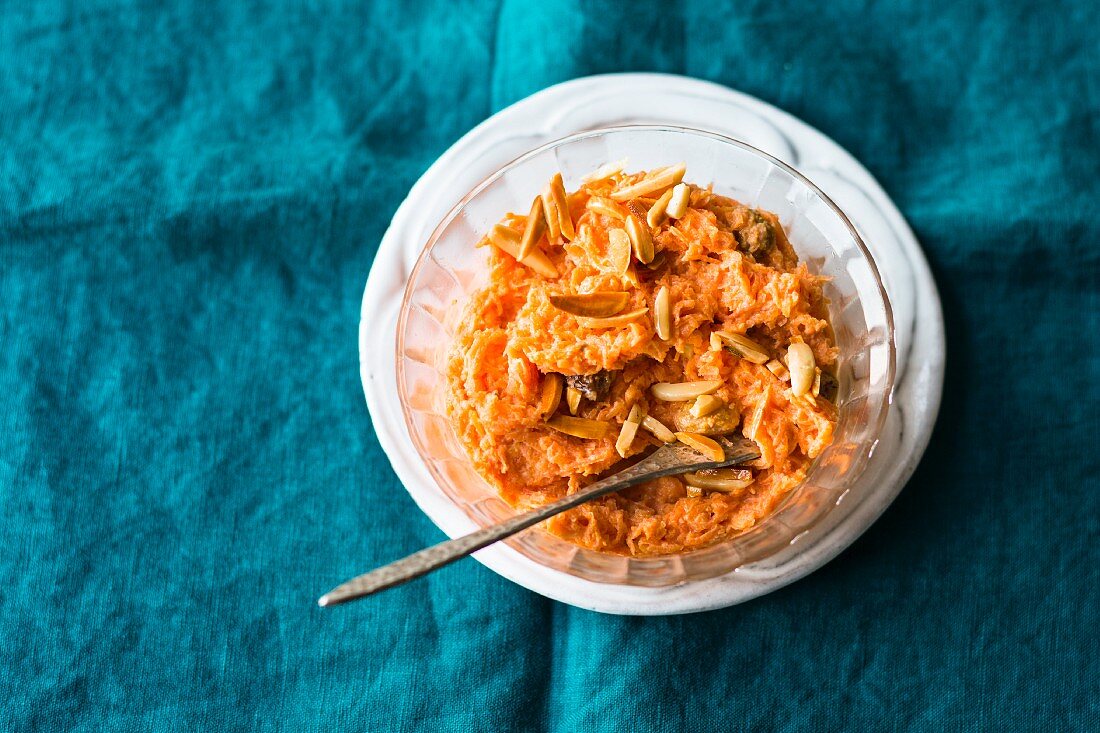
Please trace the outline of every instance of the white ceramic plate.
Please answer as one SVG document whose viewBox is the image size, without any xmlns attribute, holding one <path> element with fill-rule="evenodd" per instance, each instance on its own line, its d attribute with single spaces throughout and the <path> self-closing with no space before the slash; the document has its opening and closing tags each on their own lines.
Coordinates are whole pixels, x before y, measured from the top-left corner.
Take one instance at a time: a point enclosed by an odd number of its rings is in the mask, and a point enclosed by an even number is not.
<svg viewBox="0 0 1100 733">
<path fill-rule="evenodd" d="M 473 522 L 439 490 L 410 442 L 397 396 L 395 346 L 398 310 L 409 274 L 425 242 L 442 217 L 476 184 L 514 158 L 542 144 L 578 131 L 620 124 L 673 124 L 718 132 L 748 142 L 797 168 L 836 202 L 854 223 L 874 256 L 890 297 L 895 321 L 898 366 L 894 400 L 884 434 L 858 484 L 861 502 L 840 503 L 823 521 L 799 537 L 787 550 L 719 577 L 658 589 L 594 583 L 540 565 L 501 543 L 475 554 L 477 560 L 501 575 L 535 592 L 579 607 L 616 614 L 657 615 L 707 610 L 736 604 L 779 588 L 817 569 L 854 541 L 887 507 L 911 475 L 927 445 L 941 398 L 945 350 L 941 305 L 928 265 L 909 226 L 876 181 L 855 159 L 823 134 L 785 113 L 751 97 L 714 84 L 678 76 L 651 74 L 618 74 L 584 78 L 552 86 L 494 115 L 460 139 L 425 172 L 397 211 L 381 243 L 364 291 L 359 337 L 361 378 L 378 439 L 401 480 L 420 508 L 451 538 L 477 529 Z"/>
</svg>

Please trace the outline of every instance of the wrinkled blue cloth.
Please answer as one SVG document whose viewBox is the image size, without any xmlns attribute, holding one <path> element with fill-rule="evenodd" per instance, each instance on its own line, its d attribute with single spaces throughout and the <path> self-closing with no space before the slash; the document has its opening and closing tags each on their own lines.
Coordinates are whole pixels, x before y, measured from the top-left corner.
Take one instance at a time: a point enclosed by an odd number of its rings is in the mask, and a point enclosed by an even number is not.
<svg viewBox="0 0 1100 733">
<path fill-rule="evenodd" d="M 1095 2 L 869 3 L 573 2 L 43 2 L 0 4 L 0 730 L 712 731 L 717 730 L 1097 730 L 1100 725 L 1100 348 L 1100 216 L 1096 182 L 1100 164 L 1100 13 Z M 361 289 L 387 221 L 420 173 L 460 135 L 498 109 L 562 79 L 619 69 L 683 73 L 725 84 L 773 103 L 826 132 L 867 164 L 909 219 L 926 249 L 944 299 L 949 356 L 942 414 L 926 457 L 902 496 L 855 546 L 806 580 L 741 606 L 693 616 L 625 619 L 576 610 L 525 591 L 469 560 L 356 606 L 321 611 L 313 600 L 333 582 L 443 538 L 400 487 L 375 439 L 357 378 L 356 330 Z"/>
</svg>

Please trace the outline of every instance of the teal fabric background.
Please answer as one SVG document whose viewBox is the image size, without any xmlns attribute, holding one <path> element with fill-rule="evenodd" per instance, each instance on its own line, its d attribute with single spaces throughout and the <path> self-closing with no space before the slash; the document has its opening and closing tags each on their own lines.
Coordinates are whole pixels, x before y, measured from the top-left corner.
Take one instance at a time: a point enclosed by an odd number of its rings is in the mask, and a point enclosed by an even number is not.
<svg viewBox="0 0 1100 733">
<path fill-rule="evenodd" d="M 1100 190 L 1100 14 L 1095 3 L 925 3 L 650 2 L 425 3 L 85 2 L 0 2 L 0 730 L 712 731 L 717 730 L 1096 730 L 1100 725 L 1100 388 Z M 614 70 L 662 70 L 713 80 L 767 100 L 824 130 L 869 167 L 909 219 L 927 252 L 943 295 L 950 350 L 943 410 L 928 453 L 907 489 L 874 527 L 836 561 L 795 585 L 738 607 L 692 616 L 644 619 L 602 616 L 544 600 L 467 561 L 364 603 L 321 611 L 314 599 L 335 581 L 442 539 L 401 488 L 377 444 L 357 379 L 356 331 L 362 286 L 388 220 L 418 175 L 461 134 L 499 109 L 559 80 Z"/>
</svg>

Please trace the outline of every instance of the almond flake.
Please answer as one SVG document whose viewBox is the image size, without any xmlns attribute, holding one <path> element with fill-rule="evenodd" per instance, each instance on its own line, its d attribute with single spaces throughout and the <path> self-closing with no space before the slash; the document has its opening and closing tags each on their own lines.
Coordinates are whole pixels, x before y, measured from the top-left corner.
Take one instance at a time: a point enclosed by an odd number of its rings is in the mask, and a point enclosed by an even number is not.
<svg viewBox="0 0 1100 733">
<path fill-rule="evenodd" d="M 816 367 L 813 352 L 807 344 L 800 342 L 794 342 L 788 347 L 787 358 L 787 365 L 791 375 L 791 383 L 792 393 L 797 397 L 808 394 L 812 388 Z"/>
<path fill-rule="evenodd" d="M 676 440 L 676 435 L 662 423 L 650 415 L 646 415 L 643 419 L 641 425 L 659 440 L 665 443 L 670 443 Z"/>
<path fill-rule="evenodd" d="M 766 363 L 766 368 L 773 373 L 776 377 L 782 381 L 788 381 L 790 378 L 790 373 L 780 360 L 773 359 Z"/>
<path fill-rule="evenodd" d="M 726 492 L 740 491 L 750 486 L 755 481 L 751 471 L 745 469 L 726 468 L 704 470 L 683 475 L 684 480 L 688 487 Z"/>
<path fill-rule="evenodd" d="M 674 434 L 679 441 L 699 452 L 714 462 L 721 462 L 726 459 L 724 451 L 720 444 L 708 437 L 696 433 L 684 432 L 679 432 Z"/>
<path fill-rule="evenodd" d="M 561 433 L 580 438 L 591 439 L 602 439 L 608 437 L 613 429 L 613 424 L 609 422 L 562 415 L 556 415 L 545 423 Z"/>
<path fill-rule="evenodd" d="M 530 255 L 534 250 L 538 241 L 546 231 L 546 223 L 541 198 L 536 196 L 532 203 L 526 222 L 517 257 L 521 260 Z"/>
<path fill-rule="evenodd" d="M 659 338 L 666 341 L 671 339 L 671 315 L 670 292 L 667 286 L 662 285 L 659 289 L 654 300 L 654 311 L 655 329 Z"/>
<path fill-rule="evenodd" d="M 568 410 L 572 415 L 576 415 L 579 407 L 582 394 L 579 390 L 573 387 L 567 387 L 565 391 Z"/>
<path fill-rule="evenodd" d="M 695 400 L 690 410 L 691 415 L 697 418 L 705 417 L 714 413 L 726 405 L 721 399 L 711 395 L 700 395 Z"/>
<path fill-rule="evenodd" d="M 632 252 L 632 246 L 628 235 L 625 230 L 617 228 L 608 231 L 608 256 L 613 272 L 620 275 L 625 275 L 629 270 Z"/>
<path fill-rule="evenodd" d="M 510 228 L 498 224 L 491 227 L 488 237 L 490 244 L 513 257 L 518 261 L 546 278 L 556 278 L 559 274 L 557 269 L 548 256 L 537 248 L 521 260 L 518 256 L 520 247 L 521 234 Z"/>
<path fill-rule="evenodd" d="M 722 331 L 716 331 L 711 334 L 711 349 L 716 350 L 725 347 L 735 354 L 755 364 L 765 364 L 770 358 L 763 346 L 740 334 Z"/>
<path fill-rule="evenodd" d="M 629 301 L 629 294 L 625 292 L 599 291 L 591 293 L 559 295 L 552 295 L 548 298 L 554 307 L 572 315 L 596 318 L 606 318 L 620 313 Z"/>
<path fill-rule="evenodd" d="M 672 188 L 671 196 L 665 211 L 666 215 L 671 219 L 678 219 L 684 216 L 688 207 L 690 196 L 690 189 L 688 184 L 680 183 Z"/>
<path fill-rule="evenodd" d="M 556 172 L 550 183 L 550 192 L 558 217 L 559 229 L 563 237 L 568 240 L 572 240 L 576 236 L 569 205 L 561 174 Z"/>
<path fill-rule="evenodd" d="M 645 195 L 660 192 L 679 183 L 683 178 L 686 172 L 686 164 L 680 164 L 653 171 L 644 178 L 626 187 L 613 192 L 610 196 L 613 200 L 623 201 Z"/>
<path fill-rule="evenodd" d="M 630 324 L 641 316 L 647 313 L 649 309 L 646 307 L 623 314 L 603 318 L 593 317 L 577 317 L 578 323 L 584 327 L 591 329 L 616 327 Z"/>
<path fill-rule="evenodd" d="M 626 219 L 626 231 L 631 241 L 635 256 L 641 263 L 646 264 L 654 260 L 654 248 L 651 234 L 647 226 L 643 224 L 636 216 L 631 216 Z"/>
<path fill-rule="evenodd" d="M 669 189 L 659 198 L 649 210 L 647 216 L 647 223 L 652 228 L 656 228 L 667 218 L 666 213 L 667 207 L 673 194 L 673 189 Z"/>
<path fill-rule="evenodd" d="M 610 217 L 621 221 L 625 219 L 628 214 L 619 204 L 609 199 L 601 197 L 591 197 L 586 204 L 586 208 L 595 213 Z"/>
</svg>

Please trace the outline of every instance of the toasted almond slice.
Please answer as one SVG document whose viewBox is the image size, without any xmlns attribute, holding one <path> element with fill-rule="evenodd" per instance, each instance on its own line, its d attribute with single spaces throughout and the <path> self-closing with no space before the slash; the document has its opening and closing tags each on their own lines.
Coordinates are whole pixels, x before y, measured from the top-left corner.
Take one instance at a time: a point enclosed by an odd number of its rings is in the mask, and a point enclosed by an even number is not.
<svg viewBox="0 0 1100 733">
<path fill-rule="evenodd" d="M 503 249 L 505 246 L 510 245 L 515 248 L 515 252 L 518 253 L 518 248 L 522 235 L 510 227 L 502 224 L 496 224 L 490 230 L 487 236 L 491 244 Z M 509 254 L 514 254 L 510 251 Z"/>
<path fill-rule="evenodd" d="M 635 288 L 642 288 L 642 283 L 638 276 L 635 268 L 632 264 L 627 267 L 626 271 L 622 276 L 623 282 Z"/>
<path fill-rule="evenodd" d="M 549 183 L 540 196 L 542 203 L 545 222 L 546 222 L 548 235 L 551 240 L 561 237 L 560 222 Z"/>
<path fill-rule="evenodd" d="M 702 497 L 703 493 L 703 489 L 701 488 L 689 485 L 685 486 L 686 493 L 688 497 L 697 498 Z"/>
<path fill-rule="evenodd" d="M 714 413 L 726 405 L 722 400 L 712 395 L 700 395 L 695 400 L 690 410 L 691 415 L 697 418 L 705 417 Z"/>
<path fill-rule="evenodd" d="M 815 375 L 811 392 L 814 397 L 820 396 L 822 376 L 821 375 L 821 369 L 816 367 L 815 368 Z"/>
<path fill-rule="evenodd" d="M 679 441 L 699 452 L 711 460 L 717 462 L 725 461 L 725 453 L 723 449 L 717 442 L 710 438 L 697 433 L 683 432 L 678 432 L 674 434 Z"/>
<path fill-rule="evenodd" d="M 681 163 L 654 171 L 639 181 L 610 194 L 611 199 L 618 201 L 623 201 L 641 196 L 658 192 L 680 183 L 686 172 L 686 165 Z"/>
<path fill-rule="evenodd" d="M 563 389 L 563 380 L 560 374 L 550 373 L 543 377 L 540 387 L 540 403 L 539 401 L 540 414 L 544 416 L 550 416 L 557 410 L 561 400 Z"/>
<path fill-rule="evenodd" d="M 617 228 L 608 231 L 608 258 L 615 273 L 625 275 L 629 270 L 632 252 L 632 245 L 625 230 Z"/>
<path fill-rule="evenodd" d="M 758 434 L 763 424 L 763 416 L 771 395 L 771 386 L 766 386 L 763 393 L 757 403 L 750 418 L 746 421 L 744 433 L 745 437 L 758 442 Z"/>
<path fill-rule="evenodd" d="M 813 353 L 807 344 L 800 342 L 789 344 L 787 358 L 787 365 L 791 375 L 792 393 L 796 396 L 803 396 L 810 392 L 814 379 L 816 366 Z"/>
<path fill-rule="evenodd" d="M 642 420 L 641 426 L 651 433 L 659 440 L 665 443 L 670 443 L 676 440 L 676 435 L 658 420 L 650 415 L 646 415 Z"/>
<path fill-rule="evenodd" d="M 618 161 L 607 163 L 601 166 L 597 169 L 581 178 L 581 183 L 589 183 L 611 177 L 622 172 L 629 161 L 625 158 Z"/>
<path fill-rule="evenodd" d="M 659 338 L 666 341 L 671 338 L 671 315 L 670 292 L 667 286 L 662 285 L 659 289 L 654 300 L 654 311 L 655 329 Z"/>
<path fill-rule="evenodd" d="M 562 295 L 553 295 L 549 297 L 551 304 L 558 309 L 573 315 L 595 318 L 606 318 L 620 313 L 626 306 L 629 300 L 629 294 L 625 292 L 599 291 L 590 293 Z"/>
<path fill-rule="evenodd" d="M 522 264 L 530 268 L 542 276 L 549 278 L 554 278 L 558 276 L 558 270 L 548 256 L 542 251 L 537 248 L 523 259 L 518 258 L 521 235 L 511 228 L 498 224 L 491 227 L 488 238 L 492 245 L 515 258 Z"/>
<path fill-rule="evenodd" d="M 636 435 L 641 421 L 644 415 L 640 405 L 636 403 L 632 407 L 626 419 L 623 424 L 616 442 L 616 450 L 622 457 L 626 457 Z"/>
<path fill-rule="evenodd" d="M 687 184 L 679 183 L 671 189 L 671 195 L 665 213 L 671 219 L 678 219 L 684 216 L 688 207 L 690 196 L 690 188 Z"/>
<path fill-rule="evenodd" d="M 788 381 L 790 378 L 790 373 L 780 360 L 773 359 L 766 363 L 766 367 L 779 379 L 782 381 Z"/>
<path fill-rule="evenodd" d="M 659 198 L 649 210 L 647 216 L 647 223 L 652 228 L 658 227 L 667 217 L 666 213 L 668 205 L 672 196 L 673 189 L 669 189 Z"/>
<path fill-rule="evenodd" d="M 601 439 L 609 437 L 613 429 L 613 424 L 609 422 L 584 418 L 568 416 L 559 414 L 552 417 L 546 424 L 558 431 L 575 437 L 589 439 Z"/>
<path fill-rule="evenodd" d="M 577 320 L 579 324 L 586 328 L 593 329 L 602 328 L 617 327 L 629 324 L 648 312 L 649 308 L 642 308 L 626 313 L 604 318 L 586 317 L 578 316 Z"/>
<path fill-rule="evenodd" d="M 626 203 L 626 208 L 628 211 L 628 215 L 633 215 L 640 221 L 638 222 L 646 221 L 648 216 L 646 207 L 640 201 L 633 199 Z"/>
<path fill-rule="evenodd" d="M 565 239 L 570 240 L 575 239 L 575 232 L 567 196 L 564 186 L 562 177 L 560 173 L 556 173 L 550 181 L 550 192 L 558 218 L 560 232 Z"/>
<path fill-rule="evenodd" d="M 702 395 L 711 394 L 718 390 L 723 384 L 722 380 L 709 380 L 678 383 L 667 383 L 663 382 L 652 385 L 651 392 L 658 399 L 664 401 L 686 401 L 693 400 Z"/>
<path fill-rule="evenodd" d="M 533 252 L 539 240 L 546 231 L 546 223 L 541 198 L 536 196 L 533 201 L 527 218 L 518 253 L 518 259 L 522 260 Z"/>
<path fill-rule="evenodd" d="M 658 270 L 668 262 L 670 258 L 668 251 L 663 251 L 656 254 L 651 262 L 646 264 L 646 268 L 651 271 Z"/>
<path fill-rule="evenodd" d="M 565 391 L 568 410 L 572 415 L 576 415 L 583 395 L 579 390 L 573 387 L 567 387 Z"/>
<path fill-rule="evenodd" d="M 722 331 L 716 331 L 711 334 L 711 349 L 716 350 L 725 347 L 742 358 L 757 364 L 764 364 L 771 359 L 765 349 L 760 345 L 743 335 Z"/>
<path fill-rule="evenodd" d="M 625 219 L 628 214 L 619 204 L 609 199 L 601 197 L 591 197 L 586 204 L 587 209 L 596 213 L 604 215 L 621 221 Z"/>
<path fill-rule="evenodd" d="M 755 481 L 751 471 L 744 469 L 724 468 L 726 469 L 709 469 L 682 475 L 688 487 L 727 492 L 741 491 L 749 486 Z"/>
<path fill-rule="evenodd" d="M 626 231 L 631 242 L 635 256 L 641 263 L 646 264 L 654 260 L 654 248 L 651 234 L 647 226 L 643 224 L 637 217 L 632 215 L 626 219 Z"/>
</svg>

